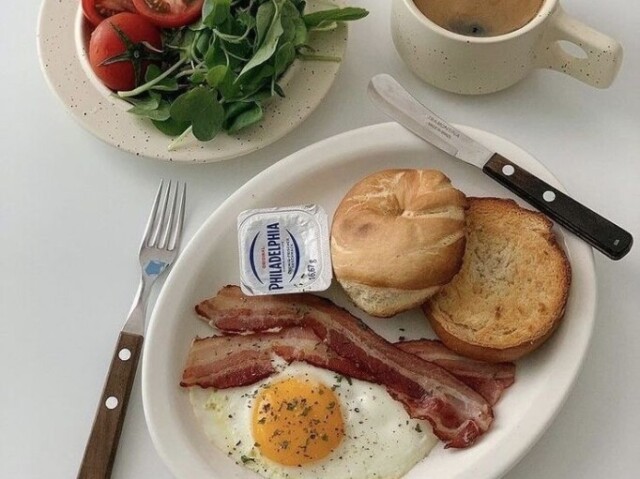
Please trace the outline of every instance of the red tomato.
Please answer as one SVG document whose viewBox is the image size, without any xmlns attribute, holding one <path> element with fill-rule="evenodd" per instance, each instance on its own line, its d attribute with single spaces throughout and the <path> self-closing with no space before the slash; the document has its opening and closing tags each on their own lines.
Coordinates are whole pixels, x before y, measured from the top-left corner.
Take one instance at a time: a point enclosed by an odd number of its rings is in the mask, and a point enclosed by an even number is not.
<svg viewBox="0 0 640 479">
<path fill-rule="evenodd" d="M 164 28 L 171 28 L 183 26 L 192 23 L 200 17 L 203 3 L 204 0 L 133 0 L 133 4 L 139 13 L 147 18 L 154 24 Z"/>
<path fill-rule="evenodd" d="M 133 0 L 82 0 L 82 7 L 84 15 L 94 26 L 100 24 L 102 20 L 113 15 L 126 11 L 131 12 L 137 12 L 133 4 Z"/>
<path fill-rule="evenodd" d="M 92 33 L 89 46 L 89 59 L 93 70 L 105 85 L 113 90 L 130 90 L 136 87 L 135 64 L 139 65 L 140 79 L 143 79 L 147 66 L 153 61 L 149 59 L 157 55 L 140 42 L 147 42 L 157 49 L 162 49 L 162 41 L 159 29 L 150 23 L 146 18 L 134 13 L 124 12 L 112 16 L 101 22 Z M 130 58 L 106 64 L 109 60 L 126 52 Z M 127 47 L 115 28 L 120 30 L 129 40 L 131 45 Z"/>
</svg>

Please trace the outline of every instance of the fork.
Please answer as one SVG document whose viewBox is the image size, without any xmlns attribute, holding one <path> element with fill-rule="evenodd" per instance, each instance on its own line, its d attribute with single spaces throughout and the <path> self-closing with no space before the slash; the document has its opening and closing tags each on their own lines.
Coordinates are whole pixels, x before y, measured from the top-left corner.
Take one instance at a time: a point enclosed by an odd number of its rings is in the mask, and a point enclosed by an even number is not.
<svg viewBox="0 0 640 479">
<path fill-rule="evenodd" d="M 186 184 L 177 183 L 172 196 L 171 180 L 165 190 L 163 180 L 159 186 L 140 246 L 139 257 L 141 269 L 141 280 L 126 322 L 120 333 L 86 447 L 78 475 L 78 479 L 101 479 L 110 477 L 131 391 L 133 384 L 142 348 L 145 325 L 146 305 L 151 288 L 155 281 L 173 262 L 178 254 L 184 218 L 186 195 Z"/>
</svg>

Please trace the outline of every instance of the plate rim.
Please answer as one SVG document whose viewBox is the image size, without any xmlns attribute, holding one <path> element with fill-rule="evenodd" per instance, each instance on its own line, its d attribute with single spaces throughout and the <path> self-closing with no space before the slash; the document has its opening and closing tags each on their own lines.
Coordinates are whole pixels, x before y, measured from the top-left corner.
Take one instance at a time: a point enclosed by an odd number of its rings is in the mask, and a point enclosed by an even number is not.
<svg viewBox="0 0 640 479">
<path fill-rule="evenodd" d="M 341 37 L 335 41 L 342 52 L 340 61 L 329 63 L 335 67 L 321 75 L 304 73 L 303 62 L 296 59 L 295 72 L 314 78 L 325 77 L 319 87 L 314 88 L 314 101 L 300 103 L 295 115 L 291 115 L 292 121 L 284 121 L 274 134 L 256 138 L 229 140 L 249 145 L 229 153 L 217 151 L 211 146 L 215 139 L 210 142 L 196 142 L 186 147 L 169 152 L 161 149 L 154 153 L 145 148 L 137 148 L 127 144 L 127 139 L 119 140 L 111 137 L 106 131 L 90 121 L 91 116 L 96 110 L 105 109 L 112 112 L 109 116 L 113 123 L 117 125 L 117 114 L 127 112 L 111 99 L 96 85 L 97 79 L 87 76 L 83 59 L 78 56 L 76 39 L 78 35 L 77 26 L 83 16 L 80 3 L 55 0 L 42 0 L 38 13 L 36 29 L 36 44 L 39 66 L 48 87 L 74 121 L 93 136 L 109 146 L 133 155 L 171 163 L 188 164 L 213 163 L 243 157 L 267 147 L 278 141 L 300 127 L 319 106 L 330 92 L 339 74 L 345 59 L 350 28 L 348 22 L 340 23 Z M 63 68 L 59 57 L 54 58 L 48 53 L 45 45 L 48 39 L 56 36 L 65 38 L 64 42 L 58 42 L 68 54 L 67 64 L 73 71 L 55 74 L 54 63 L 59 69 Z M 50 24 L 52 19 L 45 14 L 50 10 L 63 17 L 66 28 L 61 34 Z M 80 97 L 89 97 L 94 106 L 88 113 L 73 107 L 74 95 L 76 103 Z M 73 95 L 64 93 L 62 88 L 56 85 L 56 78 L 65 83 L 70 78 L 74 79 L 76 87 Z M 136 136 L 142 137 L 149 132 L 153 135 L 160 135 L 150 125 L 135 127 Z M 166 137 L 166 144 L 171 143 L 171 137 Z M 148 137 L 147 142 L 156 140 L 152 137 Z M 287 99 L 276 98 L 279 101 L 291 101 Z M 280 114 L 274 109 L 274 116 Z M 81 75 L 76 80 L 77 72 Z M 310 60 L 309 64 L 317 63 Z"/>
<path fill-rule="evenodd" d="M 588 322 L 584 338 L 577 353 L 572 356 L 577 359 L 569 367 L 563 370 L 564 390 L 552 397 L 545 409 L 543 420 L 534 422 L 533 431 L 527 434 L 523 433 L 514 443 L 520 443 L 508 454 L 501 454 L 494 457 L 487 471 L 487 461 L 474 471 L 474 477 L 502 477 L 523 458 L 538 441 L 554 420 L 571 392 L 584 363 L 585 357 L 590 346 L 594 328 L 597 299 L 596 277 L 593 250 L 577 239 L 572 239 L 585 269 L 589 274 L 582 279 L 589 295 L 581 300 L 586 312 L 585 317 Z M 392 129 L 407 133 L 401 126 L 393 122 L 366 126 L 341 133 L 312 144 L 287 156 L 256 175 L 225 200 L 216 210 L 212 212 L 195 233 L 179 259 L 193 255 L 204 238 L 206 232 L 210 231 L 219 216 L 239 199 L 251 194 L 264 178 L 272 176 L 274 172 L 291 168 L 309 168 L 300 165 L 305 162 L 297 161 L 302 157 L 308 157 L 312 151 L 326 149 L 332 143 L 379 130 L 378 135 L 383 137 L 382 130 L 391 129 L 386 133 L 392 133 Z M 145 349 L 142 362 L 142 396 L 145 419 L 155 448 L 161 458 L 176 477 L 184 477 L 181 473 L 170 454 L 151 413 L 151 388 L 148 356 Z M 487 135 L 526 154 L 534 162 L 545 172 L 546 180 L 565 193 L 565 188 L 549 170 L 526 150 L 499 136 L 484 130 L 462 125 L 456 125 L 459 129 L 473 137 L 478 134 Z M 154 334 L 158 309 L 154 308 L 149 324 L 148 343 L 152 343 Z M 155 305 L 162 305 L 168 285 L 172 285 L 174 275 L 172 269 Z M 456 475 L 457 478 L 472 477 L 465 475 Z M 563 234 L 572 237 L 570 233 L 563 230 Z M 531 413 L 524 418 L 532 420 Z"/>
</svg>

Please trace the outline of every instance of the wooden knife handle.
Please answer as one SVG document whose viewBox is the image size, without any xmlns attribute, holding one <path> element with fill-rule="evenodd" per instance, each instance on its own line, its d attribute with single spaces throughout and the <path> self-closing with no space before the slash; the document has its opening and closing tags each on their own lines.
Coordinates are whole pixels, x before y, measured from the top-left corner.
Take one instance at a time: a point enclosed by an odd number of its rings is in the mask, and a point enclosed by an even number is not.
<svg viewBox="0 0 640 479">
<path fill-rule="evenodd" d="M 116 346 L 92 428 L 85 450 L 81 466 L 78 475 L 78 479 L 104 479 L 110 477 L 127 408 L 143 344 L 143 336 L 129 333 L 121 332 Z"/>
<path fill-rule="evenodd" d="M 633 238 L 631 234 L 568 196 L 507 159 L 496 153 L 490 159 L 483 167 L 483 172 L 503 185 L 588 243 L 609 257 L 615 260 L 620 259 L 629 252 L 633 243 Z"/>
</svg>

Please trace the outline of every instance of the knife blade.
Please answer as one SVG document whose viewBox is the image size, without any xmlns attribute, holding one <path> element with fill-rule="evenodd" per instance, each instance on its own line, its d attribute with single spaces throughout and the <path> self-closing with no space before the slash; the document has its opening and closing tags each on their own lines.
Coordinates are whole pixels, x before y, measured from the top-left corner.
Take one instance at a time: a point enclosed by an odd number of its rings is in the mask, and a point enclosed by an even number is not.
<svg viewBox="0 0 640 479">
<path fill-rule="evenodd" d="M 422 139 L 453 157 L 479 168 L 486 174 L 544 213 L 570 231 L 610 258 L 615 260 L 622 259 L 630 250 L 634 240 L 631 234 L 593 211 L 496 152 L 492 151 L 448 123 L 419 102 L 400 85 L 394 78 L 387 74 L 378 74 L 369 81 L 368 91 L 370 98 L 377 107 L 404 127 Z"/>
</svg>

